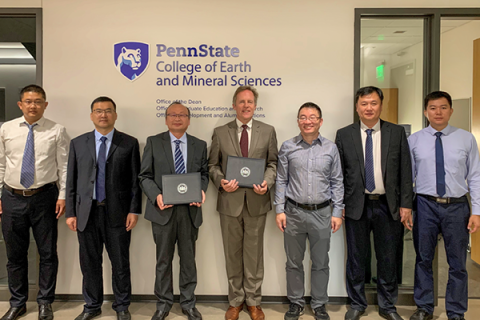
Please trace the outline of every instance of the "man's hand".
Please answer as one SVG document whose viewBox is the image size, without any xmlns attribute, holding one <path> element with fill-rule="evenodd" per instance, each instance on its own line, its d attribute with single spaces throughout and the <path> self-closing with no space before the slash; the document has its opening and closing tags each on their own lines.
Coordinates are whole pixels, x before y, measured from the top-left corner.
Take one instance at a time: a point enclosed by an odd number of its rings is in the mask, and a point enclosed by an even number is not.
<svg viewBox="0 0 480 320">
<path fill-rule="evenodd" d="M 401 222 L 407 229 L 412 230 L 413 226 L 412 211 L 411 209 L 405 208 L 400 207 L 400 210 Z"/>
<path fill-rule="evenodd" d="M 285 213 L 280 213 L 276 215 L 276 223 L 278 228 L 283 232 L 285 231 L 286 227 L 286 217 Z"/>
<path fill-rule="evenodd" d="M 64 200 L 60 200 L 59 198 L 56 203 L 56 209 L 55 213 L 57 214 L 56 218 L 58 219 L 65 213 L 66 201 Z"/>
<path fill-rule="evenodd" d="M 470 234 L 476 232 L 480 226 L 480 216 L 478 215 L 471 215 L 470 220 L 469 218 L 468 229 Z"/>
<path fill-rule="evenodd" d="M 172 205 L 164 205 L 163 200 L 163 195 L 161 194 L 160 193 L 157 197 L 157 204 L 161 211 L 162 210 L 169 208 L 174 206 Z"/>
<path fill-rule="evenodd" d="M 236 191 L 239 187 L 238 186 L 238 182 L 234 179 L 229 181 L 224 179 L 222 179 L 221 182 L 221 187 L 227 192 L 232 192 Z"/>
<path fill-rule="evenodd" d="M 267 191 L 267 182 L 264 180 L 261 185 L 253 185 L 254 192 L 260 195 L 262 195 L 266 193 Z"/>
<path fill-rule="evenodd" d="M 205 194 L 203 190 L 202 191 L 202 200 L 201 202 L 191 203 L 190 202 L 190 206 L 195 206 L 200 207 L 205 201 Z"/>
<path fill-rule="evenodd" d="M 70 217 L 66 219 L 66 223 L 70 230 L 75 231 L 77 231 L 77 218 L 75 217 Z"/>
<path fill-rule="evenodd" d="M 331 221 L 331 225 L 332 233 L 334 233 L 339 230 L 343 222 L 343 220 L 342 218 L 334 217 L 332 215 Z"/>
<path fill-rule="evenodd" d="M 2 207 L 2 203 L 0 199 L 0 221 L 1 223 L 1 218 L 3 211 Z"/>
<path fill-rule="evenodd" d="M 131 230 L 136 226 L 138 219 L 138 215 L 133 213 L 129 213 L 127 216 L 126 225 L 126 230 L 127 232 Z"/>
</svg>

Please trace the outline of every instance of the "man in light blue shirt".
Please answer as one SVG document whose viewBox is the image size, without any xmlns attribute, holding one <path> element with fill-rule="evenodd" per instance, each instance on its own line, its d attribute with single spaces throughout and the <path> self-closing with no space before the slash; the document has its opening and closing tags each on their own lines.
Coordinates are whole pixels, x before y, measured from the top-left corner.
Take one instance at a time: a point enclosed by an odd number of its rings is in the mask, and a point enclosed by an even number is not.
<svg viewBox="0 0 480 320">
<path fill-rule="evenodd" d="M 315 103 L 307 102 L 301 106 L 298 112 L 298 125 L 301 132 L 298 136 L 284 142 L 280 150 L 277 167 L 275 202 L 277 227 L 284 233 L 284 245 L 287 257 L 286 269 L 287 275 L 287 295 L 291 303 L 288 311 L 285 315 L 285 320 L 297 320 L 303 312 L 305 303 L 304 294 L 304 279 L 303 260 L 306 247 L 306 240 L 309 239 L 312 264 L 311 273 L 311 305 L 316 320 L 328 320 L 329 316 L 324 305 L 328 300 L 327 292 L 329 276 L 329 254 L 331 231 L 336 232 L 342 224 L 343 197 L 344 193 L 343 178 L 341 164 L 337 146 L 320 135 L 319 130 L 323 122 L 321 110 Z"/>
<path fill-rule="evenodd" d="M 413 223 L 413 236 L 416 255 L 414 298 L 418 308 L 410 319 L 415 320 L 428 320 L 433 318 L 434 300 L 432 262 L 434 258 L 438 234 L 442 232 L 449 268 L 449 278 L 445 298 L 445 302 L 448 319 L 464 320 L 464 314 L 467 310 L 468 298 L 468 277 L 466 269 L 466 259 L 470 233 L 475 233 L 480 225 L 480 171 L 479 152 L 475 138 L 471 133 L 447 124 L 453 112 L 451 96 L 446 92 L 435 91 L 425 97 L 424 114 L 430 122 L 430 126 L 412 135 L 408 139 L 411 153 L 413 178 L 415 185 L 417 210 Z M 466 195 L 470 191 L 472 205 L 472 215 Z"/>
</svg>

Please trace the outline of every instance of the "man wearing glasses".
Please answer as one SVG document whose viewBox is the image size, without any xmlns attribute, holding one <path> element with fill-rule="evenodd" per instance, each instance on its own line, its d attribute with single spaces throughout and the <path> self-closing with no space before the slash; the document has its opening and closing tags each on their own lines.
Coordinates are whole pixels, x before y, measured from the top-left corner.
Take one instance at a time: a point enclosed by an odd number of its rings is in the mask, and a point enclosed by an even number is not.
<svg viewBox="0 0 480 320">
<path fill-rule="evenodd" d="M 131 286 L 129 256 L 131 233 L 137 222 L 141 209 L 141 192 L 138 180 L 140 165 L 139 145 L 137 139 L 119 131 L 114 127 L 117 117 L 115 101 L 107 97 L 98 97 L 92 102 L 90 117 L 96 129 L 71 140 L 66 191 L 67 208 L 66 222 L 71 231 L 76 231 L 79 242 L 81 271 L 83 275 L 83 285 L 82 292 L 86 303 L 82 312 L 75 320 L 89 320 L 101 314 L 103 299 L 102 254 L 105 245 L 112 267 L 112 284 L 115 299 L 112 308 L 116 311 L 118 320 L 129 320 L 131 316 L 128 310 L 131 296 Z"/>
<path fill-rule="evenodd" d="M 0 188 L 1 197 L 0 204 L 0 216 L 8 259 L 7 267 L 9 289 L 11 294 L 10 307 L 1 320 L 14 320 L 26 313 L 26 303 L 28 299 L 28 250 L 30 242 L 30 228 L 32 229 L 40 257 L 37 302 L 39 306 L 39 320 L 53 320 L 53 312 L 51 306 L 54 300 L 58 266 L 57 247 L 57 219 L 65 212 L 65 183 L 67 171 L 68 146 L 69 140 L 64 127 L 43 117 L 47 104 L 45 91 L 38 85 L 29 85 L 21 90 L 18 105 L 24 116 L 4 123 L 0 129 Z"/>
<path fill-rule="evenodd" d="M 307 102 L 301 106 L 298 112 L 298 126 L 301 134 L 284 142 L 279 152 L 275 193 L 276 221 L 278 227 L 284 234 L 284 245 L 287 257 L 286 267 L 287 281 L 287 296 L 290 301 L 290 306 L 284 318 L 286 320 L 297 320 L 303 314 L 305 305 L 304 292 L 304 276 L 303 261 L 307 237 L 310 245 L 310 254 L 312 262 L 311 273 L 311 306 L 316 320 L 328 320 L 329 316 L 324 305 L 328 302 L 327 292 L 329 277 L 329 253 L 331 233 L 335 233 L 342 224 L 343 197 L 344 193 L 342 170 L 338 151 L 335 144 L 320 135 L 319 130 L 323 122 L 321 110 L 315 103 Z"/>
<path fill-rule="evenodd" d="M 180 305 L 184 314 L 191 320 L 201 320 L 202 316 L 196 307 L 196 300 L 194 292 L 197 284 L 197 276 L 195 258 L 195 244 L 200 226 L 203 222 L 201 205 L 205 202 L 205 195 L 208 185 L 208 166 L 206 142 L 186 133 L 190 122 L 190 110 L 179 102 L 175 101 L 167 109 L 165 122 L 169 130 L 148 138 L 145 148 L 139 177 L 141 186 L 147 198 L 147 204 L 145 218 L 152 222 L 153 237 L 156 245 L 156 275 L 154 289 L 157 300 L 157 309 L 151 320 L 165 320 L 174 302 L 172 266 L 176 242 L 178 246 L 178 252 L 180 259 L 180 274 L 179 278 L 180 296 Z M 165 205 L 163 201 L 162 186 L 162 175 L 200 172 L 201 176 L 202 202 L 196 203 L 173 205 Z"/>
</svg>

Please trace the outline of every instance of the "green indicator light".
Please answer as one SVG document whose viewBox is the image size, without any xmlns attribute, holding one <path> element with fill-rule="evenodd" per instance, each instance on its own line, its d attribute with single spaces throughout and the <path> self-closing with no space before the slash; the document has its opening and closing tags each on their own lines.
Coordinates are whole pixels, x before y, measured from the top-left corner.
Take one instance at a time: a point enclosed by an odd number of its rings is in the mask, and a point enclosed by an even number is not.
<svg viewBox="0 0 480 320">
<path fill-rule="evenodd" d="M 382 34 L 380 35 L 379 35 L 377 39 L 381 41 L 385 40 L 384 39 L 384 35 Z"/>
<path fill-rule="evenodd" d="M 384 66 L 383 64 L 376 67 L 376 77 L 378 81 L 379 82 L 383 82 L 384 80 Z"/>
</svg>

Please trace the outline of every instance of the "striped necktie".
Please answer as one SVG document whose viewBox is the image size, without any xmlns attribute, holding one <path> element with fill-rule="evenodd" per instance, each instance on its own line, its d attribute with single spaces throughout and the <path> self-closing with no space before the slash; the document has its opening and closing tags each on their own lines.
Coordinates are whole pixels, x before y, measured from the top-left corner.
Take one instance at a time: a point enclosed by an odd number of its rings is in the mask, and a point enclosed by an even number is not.
<svg viewBox="0 0 480 320">
<path fill-rule="evenodd" d="M 180 174 L 184 174 L 185 172 L 185 167 L 184 160 L 182 152 L 180 148 L 180 145 L 181 141 L 179 140 L 175 140 L 176 147 L 175 148 L 175 173 Z"/>
<path fill-rule="evenodd" d="M 367 135 L 365 147 L 365 177 L 366 189 L 370 192 L 372 192 L 375 188 L 374 170 L 373 153 L 373 148 L 372 133 L 373 129 L 367 129 L 366 131 Z"/>
</svg>

